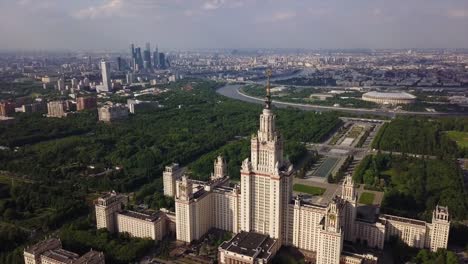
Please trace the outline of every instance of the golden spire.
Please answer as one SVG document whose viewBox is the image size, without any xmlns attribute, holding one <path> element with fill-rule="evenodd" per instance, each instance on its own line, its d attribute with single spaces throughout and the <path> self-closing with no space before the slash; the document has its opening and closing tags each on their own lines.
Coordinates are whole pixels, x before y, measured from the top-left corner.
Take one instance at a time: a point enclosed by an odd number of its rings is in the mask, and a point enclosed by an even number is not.
<svg viewBox="0 0 468 264">
<path fill-rule="evenodd" d="M 271 105 L 271 101 L 270 84 L 270 78 L 272 74 L 272 73 L 271 69 L 267 69 L 266 72 L 267 79 L 266 88 L 266 96 L 265 103 L 266 103 L 265 107 L 268 109 L 270 109 Z"/>
</svg>

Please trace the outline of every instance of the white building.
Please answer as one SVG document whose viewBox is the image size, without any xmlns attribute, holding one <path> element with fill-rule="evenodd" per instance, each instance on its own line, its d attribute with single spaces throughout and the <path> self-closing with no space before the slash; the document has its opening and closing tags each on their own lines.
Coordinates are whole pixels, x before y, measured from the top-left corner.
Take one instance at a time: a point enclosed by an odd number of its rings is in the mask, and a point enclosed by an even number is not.
<svg viewBox="0 0 468 264">
<path fill-rule="evenodd" d="M 150 238 L 154 240 L 161 240 L 168 233 L 172 231 L 170 227 L 172 220 L 172 216 L 168 216 L 166 212 L 162 210 L 155 213 L 144 213 L 127 210 L 124 210 L 124 206 L 127 204 L 128 200 L 127 196 L 112 192 L 98 198 L 95 202 L 96 220 L 96 225 L 98 229 L 105 228 L 110 232 L 127 233 L 134 237 L 146 238 Z"/>
<path fill-rule="evenodd" d="M 270 94 L 267 87 L 267 98 L 265 107 L 260 117 L 260 128 L 251 140 L 251 158 L 243 161 L 241 169 L 241 179 L 240 186 L 230 184 L 226 171 L 225 161 L 220 157 L 214 162 L 214 172 L 209 182 L 194 181 L 185 176 L 176 179 L 170 171 L 165 172 L 164 183 L 165 192 L 172 194 L 175 185 L 176 219 L 176 236 L 178 240 L 189 243 L 200 238 L 211 228 L 218 228 L 238 234 L 234 238 L 223 243 L 219 248 L 219 263 L 267 263 L 275 253 L 277 249 L 283 245 L 292 246 L 304 251 L 312 253 L 318 263 L 328 264 L 347 263 L 377 263 L 377 257 L 370 253 L 360 254 L 343 251 L 344 241 L 366 245 L 370 248 L 383 249 L 384 243 L 394 235 L 409 245 L 418 248 L 428 248 L 433 251 L 447 247 L 450 222 L 447 208 L 439 206 L 435 209 L 432 223 L 388 215 L 379 215 L 378 211 L 373 211 L 369 217 L 358 217 L 359 208 L 357 204 L 358 197 L 355 186 L 350 175 L 345 178 L 340 193 L 324 203 L 316 204 L 307 202 L 300 197 L 292 198 L 292 165 L 283 159 L 283 141 L 275 126 L 275 116 L 271 109 Z M 250 244 L 242 242 L 246 240 L 251 240 Z"/>
<path fill-rule="evenodd" d="M 163 175 L 164 195 L 165 195 L 169 197 L 174 197 L 176 192 L 176 181 L 180 179 L 184 171 L 183 169 L 179 167 L 179 164 L 175 163 L 165 167 L 165 172 L 164 170 Z"/>
<path fill-rule="evenodd" d="M 405 92 L 380 92 L 372 91 L 362 95 L 362 100 L 367 101 L 374 102 L 380 104 L 388 104 L 392 105 L 401 104 L 410 104 L 415 102 L 417 98 L 413 95 Z"/>
<path fill-rule="evenodd" d="M 128 108 L 124 105 L 118 104 L 114 104 L 116 105 L 105 105 L 99 108 L 98 111 L 99 121 L 107 122 L 111 122 L 123 119 L 126 119 L 128 116 Z"/>
<path fill-rule="evenodd" d="M 57 101 L 52 101 L 47 103 L 47 109 L 48 113 L 47 116 L 50 117 L 57 117 L 59 118 L 66 117 L 67 114 L 66 113 L 67 104 L 65 101 L 61 100 Z"/>
<path fill-rule="evenodd" d="M 105 255 L 101 252 L 92 250 L 88 252 L 81 256 L 73 252 L 68 251 L 62 248 L 62 244 L 60 240 L 55 238 L 51 238 L 40 242 L 34 245 L 26 247 L 24 250 L 24 263 L 27 264 L 105 264 Z"/>
<path fill-rule="evenodd" d="M 137 212 L 129 211 L 122 211 L 116 214 L 117 219 L 117 223 L 116 227 L 120 233 L 125 232 L 129 234 L 134 237 L 149 238 L 157 241 L 162 239 L 166 233 L 166 223 L 163 212 L 158 212 L 154 214 L 146 214 Z"/>
<path fill-rule="evenodd" d="M 110 63 L 106 61 L 103 59 L 101 62 L 101 67 L 102 81 L 102 85 L 99 89 L 99 91 L 101 91 L 108 92 L 112 90 L 110 75 Z"/>
</svg>

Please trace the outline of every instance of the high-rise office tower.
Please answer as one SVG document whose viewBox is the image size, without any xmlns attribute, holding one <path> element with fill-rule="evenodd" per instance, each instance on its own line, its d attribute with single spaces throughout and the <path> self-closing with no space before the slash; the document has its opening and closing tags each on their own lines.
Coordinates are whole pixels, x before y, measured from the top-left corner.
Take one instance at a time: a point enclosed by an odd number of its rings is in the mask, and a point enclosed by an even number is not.
<svg viewBox="0 0 468 264">
<path fill-rule="evenodd" d="M 65 82 L 63 78 L 64 77 L 60 78 L 57 82 L 57 88 L 60 92 L 61 91 L 65 90 Z"/>
<path fill-rule="evenodd" d="M 76 78 L 72 78 L 71 81 L 71 87 L 73 88 L 77 88 L 78 86 L 78 80 Z"/>
<path fill-rule="evenodd" d="M 106 91 L 107 92 L 111 90 L 112 89 L 110 77 L 110 66 L 109 62 L 108 62 L 103 59 L 101 62 L 101 66 L 102 80 L 103 86 L 102 91 Z"/>
<path fill-rule="evenodd" d="M 165 54 L 163 53 L 159 53 L 159 65 L 161 69 L 165 69 L 166 67 L 166 61 Z"/>
<path fill-rule="evenodd" d="M 153 67 L 155 68 L 159 68 L 160 65 L 159 60 L 159 56 L 158 47 L 157 45 L 153 54 Z"/>
<path fill-rule="evenodd" d="M 151 61 L 151 56 L 150 43 L 146 43 L 146 48 L 143 55 L 144 55 L 144 65 L 143 65 L 145 69 L 149 69 L 152 68 Z"/>
<path fill-rule="evenodd" d="M 118 71 L 122 71 L 123 69 L 123 61 L 121 57 L 119 57 L 121 56 L 117 57 L 117 63 Z"/>
<path fill-rule="evenodd" d="M 142 57 L 141 48 L 137 47 L 136 49 L 135 47 L 135 59 L 137 66 L 138 64 L 138 69 L 143 69 L 143 59 Z"/>
<path fill-rule="evenodd" d="M 132 84 L 134 81 L 134 77 L 133 73 L 129 72 L 126 74 L 126 80 L 127 84 Z"/>
<path fill-rule="evenodd" d="M 131 54 L 130 61 L 130 66 L 133 71 L 135 71 L 136 60 L 135 55 L 135 49 L 134 44 L 131 44 L 130 47 L 131 51 L 130 49 Z"/>
</svg>

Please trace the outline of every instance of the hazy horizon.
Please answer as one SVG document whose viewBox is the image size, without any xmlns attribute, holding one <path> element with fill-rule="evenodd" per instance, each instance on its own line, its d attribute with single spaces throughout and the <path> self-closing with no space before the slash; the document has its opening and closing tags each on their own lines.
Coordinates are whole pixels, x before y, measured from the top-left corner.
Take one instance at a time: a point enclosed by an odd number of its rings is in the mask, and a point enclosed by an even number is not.
<svg viewBox="0 0 468 264">
<path fill-rule="evenodd" d="M 77 1 L 42 0 L 1 0 L 0 5 L 0 50 L 125 51 L 131 42 L 143 47 L 145 42 L 151 42 L 153 50 L 156 44 L 163 49 L 179 50 L 217 49 L 372 49 L 468 49 L 468 1 L 460 0 L 301 0 L 292 1 L 272 0 L 84 0 Z"/>
</svg>

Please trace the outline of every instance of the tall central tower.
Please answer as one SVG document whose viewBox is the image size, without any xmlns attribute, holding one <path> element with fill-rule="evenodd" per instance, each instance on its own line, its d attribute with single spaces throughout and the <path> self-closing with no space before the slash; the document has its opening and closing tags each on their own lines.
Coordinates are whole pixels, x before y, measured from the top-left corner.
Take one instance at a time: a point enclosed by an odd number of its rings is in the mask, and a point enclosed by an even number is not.
<svg viewBox="0 0 468 264">
<path fill-rule="evenodd" d="M 283 142 L 281 136 L 276 130 L 276 118 L 271 109 L 270 80 L 271 72 L 267 71 L 268 80 L 267 80 L 265 104 L 262 114 L 260 116 L 260 125 L 256 136 L 253 136 L 251 140 L 251 161 L 254 171 L 261 173 L 275 173 L 275 171 L 283 166 Z"/>
<path fill-rule="evenodd" d="M 285 221 L 288 202 L 291 196 L 291 178 L 290 176 L 292 169 L 283 159 L 283 141 L 275 126 L 276 117 L 273 113 L 271 108 L 270 81 L 271 72 L 267 70 L 267 79 L 265 105 L 262 113 L 260 116 L 260 124 L 259 129 L 256 135 L 252 136 L 251 143 L 251 159 L 244 159 L 241 170 L 241 215 L 240 222 L 242 231 L 251 231 L 266 234 L 281 241 L 285 234 Z"/>
</svg>

